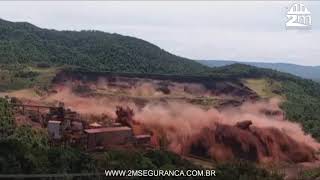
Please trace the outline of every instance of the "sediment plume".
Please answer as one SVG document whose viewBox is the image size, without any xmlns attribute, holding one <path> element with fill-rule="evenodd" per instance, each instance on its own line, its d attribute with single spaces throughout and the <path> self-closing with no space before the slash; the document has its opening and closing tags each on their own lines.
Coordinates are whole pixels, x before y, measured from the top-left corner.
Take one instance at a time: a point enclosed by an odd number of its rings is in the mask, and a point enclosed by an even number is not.
<svg viewBox="0 0 320 180">
<path fill-rule="evenodd" d="M 305 134 L 299 124 L 291 122 L 285 119 L 281 119 L 283 115 L 275 116 L 270 116 L 262 110 L 276 111 L 280 109 L 274 104 L 277 100 L 266 101 L 253 103 L 246 103 L 241 106 L 219 111 L 215 109 L 204 110 L 193 105 L 177 103 L 169 103 L 165 105 L 149 105 L 143 108 L 134 118 L 138 122 L 153 132 L 158 139 L 155 146 L 165 146 L 177 153 L 186 155 L 191 154 L 214 159 L 218 161 L 224 161 L 239 158 L 263 163 L 272 162 L 291 162 L 295 163 L 302 162 L 308 162 L 316 160 L 315 152 L 320 146 L 311 136 Z"/>
<path fill-rule="evenodd" d="M 55 93 L 37 97 L 25 96 L 21 93 L 18 97 L 28 98 L 36 102 L 48 103 L 59 102 L 63 102 L 66 107 L 83 114 L 107 115 L 116 119 L 116 106 L 128 107 L 133 110 L 132 117 L 130 124 L 135 134 L 152 133 L 152 142 L 155 147 L 163 147 L 180 154 L 186 155 L 191 154 L 209 158 L 219 161 L 224 161 L 239 158 L 263 163 L 268 162 L 308 162 L 316 160 L 315 152 L 319 149 L 320 145 L 309 135 L 305 134 L 300 125 L 286 119 L 284 114 L 279 107 L 280 100 L 276 99 L 244 102 L 242 105 L 236 107 L 214 108 L 204 109 L 198 106 L 188 103 L 174 101 L 158 102 L 149 102 L 145 105 L 139 107 L 134 101 L 124 100 L 117 98 L 89 96 L 82 96 L 72 91 L 72 87 L 64 85 L 55 87 Z M 139 87 L 148 89 L 146 91 L 132 88 L 130 93 L 134 95 L 151 95 L 157 90 L 149 84 Z"/>
<path fill-rule="evenodd" d="M 217 124 L 213 127 L 204 129 L 197 135 L 193 137 L 189 144 L 185 146 L 187 153 L 196 154 L 194 155 L 209 157 L 219 161 L 224 161 L 238 158 L 262 163 L 277 162 L 290 162 L 294 163 L 305 162 L 310 162 L 316 160 L 315 151 L 313 148 L 302 142 L 298 142 L 281 131 L 273 127 L 263 128 L 253 127 L 249 130 L 245 130 L 235 126 Z"/>
</svg>

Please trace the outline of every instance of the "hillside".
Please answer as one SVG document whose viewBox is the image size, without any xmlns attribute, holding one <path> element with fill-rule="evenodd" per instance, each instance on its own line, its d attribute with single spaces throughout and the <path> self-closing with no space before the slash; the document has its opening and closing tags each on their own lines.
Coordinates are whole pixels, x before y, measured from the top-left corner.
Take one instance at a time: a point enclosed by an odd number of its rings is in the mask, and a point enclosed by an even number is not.
<svg viewBox="0 0 320 180">
<path fill-rule="evenodd" d="M 273 63 L 253 62 L 240 62 L 241 64 L 245 64 L 263 68 L 267 68 L 277 70 L 283 72 L 294 74 L 294 75 L 309 79 L 314 79 L 312 80 L 320 81 L 320 66 L 305 66 L 293 64 L 283 63 Z M 199 60 L 200 63 L 206 65 L 210 67 L 219 67 L 232 64 L 238 63 L 240 63 L 235 61 L 209 60 Z"/>
<path fill-rule="evenodd" d="M 268 69 L 258 68 L 252 66 L 237 64 L 215 68 L 206 67 L 194 61 L 173 55 L 145 41 L 136 38 L 96 31 L 83 31 L 79 32 L 69 31 L 61 31 L 42 29 L 28 23 L 16 23 L 0 20 L 0 50 L 1 70 L 0 91 L 14 90 L 39 86 L 43 89 L 48 89 L 52 80 L 59 71 L 72 68 L 78 70 L 96 72 L 108 72 L 135 73 L 130 76 L 151 77 L 152 74 L 163 74 L 180 75 L 178 76 L 172 76 L 171 79 L 189 79 L 205 81 L 209 84 L 211 80 L 220 79 L 226 81 L 242 81 L 246 79 L 260 79 L 259 83 L 263 87 L 269 87 L 261 83 L 273 81 L 280 86 L 275 90 L 266 90 L 262 96 L 273 94 L 274 91 L 288 101 L 283 102 L 283 107 L 289 119 L 301 122 L 306 130 L 314 135 L 315 137 L 320 138 L 320 118 L 320 92 L 319 94 L 320 85 L 310 80 L 304 80 L 298 77 L 288 74 Z"/>
<path fill-rule="evenodd" d="M 220 102 L 228 101 L 230 106 L 238 98 L 241 102 L 248 100 L 251 95 L 260 100 L 276 97 L 284 101 L 281 106 L 289 120 L 299 122 L 305 131 L 320 141 L 320 84 L 283 72 L 241 64 L 234 64 L 218 67 L 210 68 L 188 59 L 173 55 L 145 41 L 131 37 L 95 31 L 61 31 L 42 29 L 27 23 L 16 23 L 0 20 L 0 92 L 11 92 L 15 90 L 32 90 L 35 96 L 41 97 L 51 93 L 57 93 L 52 86 L 57 81 L 68 83 L 83 81 L 78 87 L 78 91 L 91 92 L 84 84 L 91 79 L 99 81 L 99 76 L 108 75 L 111 79 L 109 83 L 113 86 L 119 77 L 125 77 L 120 91 L 113 91 L 115 87 L 109 86 L 97 88 L 97 93 L 100 103 L 103 95 L 107 95 L 109 104 L 116 95 L 127 101 L 125 94 L 126 83 L 133 84 L 133 79 L 147 79 L 149 83 L 155 80 L 161 82 L 156 90 L 156 97 L 163 101 L 167 99 L 178 99 L 182 97 L 196 105 L 212 106 Z M 3 133 L 0 138 L 0 143 L 6 148 L 2 151 L 4 162 L 0 172 L 25 173 L 25 168 L 31 172 L 79 172 L 102 171 L 107 163 L 109 168 L 125 167 L 134 169 L 143 167 L 147 169 L 162 168 L 198 168 L 179 157 L 163 150 L 147 152 L 134 151 L 130 152 L 107 151 L 102 155 L 104 160 L 100 162 L 101 167 L 94 169 L 95 157 L 90 154 L 71 148 L 49 148 L 47 137 L 41 132 L 37 132 L 28 127 L 17 127 L 13 121 L 13 114 L 8 103 L 0 98 L 0 110 Z M 237 169 L 248 171 L 248 177 L 252 175 L 259 179 L 270 176 L 264 171 L 256 170 L 254 166 L 240 163 L 226 166 L 217 166 L 217 170 L 221 169 L 222 174 L 221 179 L 234 179 L 232 177 L 240 177 L 242 173 L 237 174 Z M 158 90 L 169 91 L 165 87 L 179 83 L 190 83 L 193 88 L 189 89 L 184 86 L 175 86 L 174 90 L 181 88 L 181 92 L 170 95 L 170 91 L 160 96 Z M 208 97 L 201 93 L 201 88 L 197 89 L 192 83 L 200 83 L 209 88 L 215 90 L 213 94 L 218 96 Z M 130 96 L 142 101 L 140 97 L 142 92 L 134 93 L 130 90 Z M 88 99 L 85 103 L 85 109 L 94 108 Z M 9 167 L 6 162 L 12 162 L 18 165 L 14 168 Z M 67 96 L 65 100 L 72 99 L 72 96 Z M 61 78 L 62 75 L 67 75 L 66 79 Z M 143 84 L 138 84 L 140 88 L 144 88 Z M 103 110 L 107 106 L 99 105 Z M 185 98 L 186 91 L 190 93 Z M 150 95 L 149 100 L 155 100 Z M 179 112 L 184 109 L 179 106 Z M 76 105 L 82 104 L 77 101 Z M 93 98 L 90 93 L 89 98 Z"/>
<path fill-rule="evenodd" d="M 279 95 L 283 97 L 284 101 L 282 104 L 282 109 L 286 112 L 286 117 L 290 120 L 299 122 L 302 125 L 306 132 L 311 133 L 315 138 L 320 139 L 320 94 L 319 90 L 320 88 L 320 84 L 311 80 L 303 79 L 299 77 L 269 69 L 259 68 L 247 65 L 239 64 L 234 64 L 216 68 L 215 68 L 211 76 L 216 77 L 221 77 L 229 79 L 262 79 L 267 80 L 264 82 L 273 82 L 270 84 L 264 84 L 265 87 L 270 88 L 266 91 L 272 91 L 275 95 Z M 271 89 L 273 84 L 278 84 L 276 89 Z"/>
<path fill-rule="evenodd" d="M 131 37 L 97 31 L 60 31 L 44 29 L 40 28 L 28 23 L 22 22 L 11 22 L 0 19 L 0 63 L 30 63 L 34 64 L 43 63 L 51 65 L 68 65 L 79 66 L 88 70 L 99 71 L 133 72 L 138 73 L 164 73 L 169 74 L 182 73 L 184 74 L 199 73 L 207 70 L 208 68 L 198 63 L 191 60 L 173 55 L 158 47 L 143 40 Z"/>
</svg>

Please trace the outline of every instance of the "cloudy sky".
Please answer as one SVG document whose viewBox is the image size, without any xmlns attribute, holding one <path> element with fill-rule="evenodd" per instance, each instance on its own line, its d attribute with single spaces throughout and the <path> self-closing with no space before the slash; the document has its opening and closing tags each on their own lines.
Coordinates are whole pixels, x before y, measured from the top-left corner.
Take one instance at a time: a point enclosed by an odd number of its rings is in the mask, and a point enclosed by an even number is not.
<svg viewBox="0 0 320 180">
<path fill-rule="evenodd" d="M 303 2 L 312 14 L 312 30 L 286 30 L 285 26 L 287 9 L 292 4 L 286 1 L 274 2 L 252 1 L 229 1 L 225 2 L 221 1 L 212 2 L 208 1 L 157 1 L 152 2 L 144 1 L 121 1 L 115 2 L 107 1 L 88 2 L 84 1 L 45 1 L 41 2 L 37 1 L 30 2 L 24 1 L 7 2 L 3 1 L 0 4 L 0 18 L 12 21 L 27 21 L 40 27 L 61 30 L 84 30 L 92 29 L 138 37 L 153 43 L 169 52 L 192 59 L 205 59 L 236 60 L 270 62 L 286 62 L 305 65 L 320 65 L 320 2 L 314 1 Z"/>
</svg>

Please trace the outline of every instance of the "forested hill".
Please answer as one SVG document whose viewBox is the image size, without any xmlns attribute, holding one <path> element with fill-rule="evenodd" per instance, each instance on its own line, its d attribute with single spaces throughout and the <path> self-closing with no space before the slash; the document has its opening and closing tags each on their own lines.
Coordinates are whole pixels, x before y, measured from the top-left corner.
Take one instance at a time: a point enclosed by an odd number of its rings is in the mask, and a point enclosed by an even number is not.
<svg viewBox="0 0 320 180">
<path fill-rule="evenodd" d="M 118 34 L 112 34 L 99 31 L 60 31 L 44 29 L 40 28 L 28 23 L 22 22 L 11 22 L 0 19 L 0 63 L 15 63 L 47 63 L 57 65 L 75 65 L 89 70 L 100 71 L 132 72 L 139 73 L 191 74 L 200 73 L 209 70 L 209 68 L 191 60 L 173 55 L 154 45 L 143 40 L 127 36 L 123 36 Z"/>
<path fill-rule="evenodd" d="M 210 67 L 219 67 L 233 64 L 238 63 L 245 64 L 258 67 L 272 69 L 292 74 L 299 76 L 303 78 L 312 79 L 318 81 L 320 81 L 320 66 L 306 66 L 294 64 L 284 63 L 276 63 L 256 62 L 242 62 L 223 60 L 199 60 L 200 63 L 206 65 Z"/>
</svg>

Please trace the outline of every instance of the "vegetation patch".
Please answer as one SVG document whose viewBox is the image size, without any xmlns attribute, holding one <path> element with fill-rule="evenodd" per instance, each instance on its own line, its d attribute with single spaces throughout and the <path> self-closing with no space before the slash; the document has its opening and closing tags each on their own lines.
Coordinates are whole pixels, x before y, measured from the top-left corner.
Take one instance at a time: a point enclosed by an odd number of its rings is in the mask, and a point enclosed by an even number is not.
<svg viewBox="0 0 320 180">
<path fill-rule="evenodd" d="M 256 92 L 260 97 L 265 98 L 269 98 L 276 97 L 281 98 L 281 94 L 280 96 L 281 90 L 281 83 L 278 82 L 268 78 L 265 78 L 261 79 L 244 79 L 243 81 L 245 85 Z"/>
<path fill-rule="evenodd" d="M 51 81 L 55 76 L 59 69 L 58 67 L 40 68 L 33 65 L 25 64 L 0 64 L 0 91 L 17 90 L 34 87 L 37 87 L 41 89 L 48 89 L 51 83 Z"/>
</svg>

